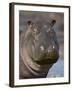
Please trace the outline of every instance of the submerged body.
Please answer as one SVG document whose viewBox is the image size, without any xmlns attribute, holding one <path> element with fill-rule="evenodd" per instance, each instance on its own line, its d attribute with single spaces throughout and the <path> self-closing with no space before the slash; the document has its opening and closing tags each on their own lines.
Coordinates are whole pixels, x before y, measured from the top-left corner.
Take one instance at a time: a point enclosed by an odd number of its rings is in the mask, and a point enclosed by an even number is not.
<svg viewBox="0 0 72 90">
<path fill-rule="evenodd" d="M 52 29 L 54 28 L 52 28 L 55 22 L 55 21 L 54 19 L 51 23 L 47 23 L 44 25 L 41 24 L 41 22 L 34 23 L 30 21 L 28 21 L 27 28 L 26 32 L 22 33 L 20 47 L 20 79 L 23 78 L 21 79 L 28 78 L 44 78 L 46 77 L 49 70 L 52 66 L 57 61 L 59 57 L 59 47 L 55 31 Z"/>
</svg>

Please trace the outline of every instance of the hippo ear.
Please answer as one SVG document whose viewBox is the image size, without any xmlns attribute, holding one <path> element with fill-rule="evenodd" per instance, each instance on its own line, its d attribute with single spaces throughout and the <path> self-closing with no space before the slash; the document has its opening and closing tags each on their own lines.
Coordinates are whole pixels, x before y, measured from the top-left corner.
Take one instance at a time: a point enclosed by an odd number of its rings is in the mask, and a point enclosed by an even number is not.
<svg viewBox="0 0 72 90">
<path fill-rule="evenodd" d="M 27 22 L 28 26 L 32 26 L 33 25 L 32 21 L 28 20 L 30 21 Z"/>
<path fill-rule="evenodd" d="M 56 20 L 52 20 L 50 24 L 51 27 L 53 27 L 56 22 Z"/>
</svg>

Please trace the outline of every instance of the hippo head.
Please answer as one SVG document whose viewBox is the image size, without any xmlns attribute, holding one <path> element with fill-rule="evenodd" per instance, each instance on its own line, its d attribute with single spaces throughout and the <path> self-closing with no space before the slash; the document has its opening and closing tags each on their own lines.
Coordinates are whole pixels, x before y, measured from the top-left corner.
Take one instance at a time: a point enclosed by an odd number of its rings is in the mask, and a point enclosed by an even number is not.
<svg viewBox="0 0 72 90">
<path fill-rule="evenodd" d="M 34 62 L 40 65 L 51 64 L 55 63 L 58 59 L 59 57 L 59 47 L 57 39 L 56 34 L 53 28 L 52 28 L 56 21 L 54 20 L 53 19 L 51 23 L 47 22 L 45 23 L 39 22 L 33 23 L 32 21 L 28 21 L 27 28 L 27 30 L 24 37 L 24 46 L 27 51 L 27 52 L 29 56 L 33 61 Z"/>
</svg>

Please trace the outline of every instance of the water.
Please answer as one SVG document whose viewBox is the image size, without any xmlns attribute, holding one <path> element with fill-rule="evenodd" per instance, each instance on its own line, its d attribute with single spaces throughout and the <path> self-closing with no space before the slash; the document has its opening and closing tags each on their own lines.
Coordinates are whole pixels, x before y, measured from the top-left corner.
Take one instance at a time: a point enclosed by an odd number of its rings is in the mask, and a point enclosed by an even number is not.
<svg viewBox="0 0 72 90">
<path fill-rule="evenodd" d="M 64 60 L 60 59 L 52 66 L 52 67 L 49 71 L 47 77 L 64 77 Z"/>
</svg>

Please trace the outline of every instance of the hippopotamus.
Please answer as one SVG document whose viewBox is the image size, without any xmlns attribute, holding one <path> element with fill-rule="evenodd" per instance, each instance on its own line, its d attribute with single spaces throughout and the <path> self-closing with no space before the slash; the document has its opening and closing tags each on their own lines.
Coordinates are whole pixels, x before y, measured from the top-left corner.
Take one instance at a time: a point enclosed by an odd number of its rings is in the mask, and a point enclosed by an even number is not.
<svg viewBox="0 0 72 90">
<path fill-rule="evenodd" d="M 54 31 L 53 27 L 56 22 L 56 20 L 52 20 L 51 22 L 46 22 L 45 24 L 41 22 L 37 21 L 39 22 L 34 22 L 30 20 L 28 21 L 27 22 L 26 31 L 21 34 L 20 49 L 19 48 L 20 52 L 19 54 L 20 58 L 19 74 L 19 78 L 22 79 L 37 78 L 44 78 L 46 77 L 48 73 L 50 68 L 51 68 L 54 63 L 56 63 L 59 57 L 59 46 L 55 30 Z"/>
</svg>

